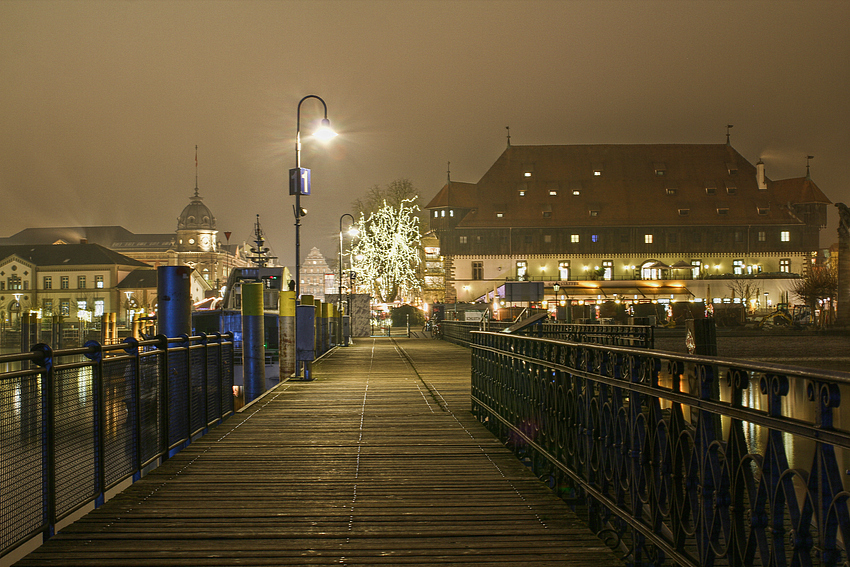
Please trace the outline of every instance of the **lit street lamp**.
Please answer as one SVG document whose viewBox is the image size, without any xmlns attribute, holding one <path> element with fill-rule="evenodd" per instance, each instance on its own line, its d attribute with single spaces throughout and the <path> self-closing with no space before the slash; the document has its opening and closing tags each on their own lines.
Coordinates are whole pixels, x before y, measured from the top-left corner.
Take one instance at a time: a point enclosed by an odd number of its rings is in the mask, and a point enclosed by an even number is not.
<svg viewBox="0 0 850 567">
<path fill-rule="evenodd" d="M 297 108 L 297 122 L 295 156 L 296 160 L 295 169 L 290 171 L 290 193 L 295 195 L 294 215 L 295 219 L 295 284 L 296 298 L 300 296 L 300 231 L 301 217 L 305 215 L 306 211 L 300 207 L 300 195 L 310 195 L 310 170 L 301 168 L 300 114 L 301 106 L 304 101 L 310 98 L 315 98 L 322 103 L 324 110 L 324 117 L 319 128 L 313 135 L 323 141 L 331 139 L 337 135 L 331 128 L 327 115 L 327 106 L 323 99 L 316 95 L 307 95 L 299 101 Z"/>
<path fill-rule="evenodd" d="M 347 340 L 344 344 L 342 341 L 344 335 L 342 327 L 342 289 L 343 267 L 342 255 L 343 251 L 343 237 L 342 222 L 345 217 L 349 217 L 352 223 L 348 232 L 349 236 L 355 237 L 359 234 L 359 230 L 352 224 L 356 221 L 351 214 L 346 213 L 341 216 L 339 220 L 339 244 L 338 267 L 339 276 L 338 283 L 338 296 L 337 300 L 338 308 L 337 343 L 347 347 Z M 347 301 L 346 303 L 347 312 L 350 308 Z"/>
</svg>

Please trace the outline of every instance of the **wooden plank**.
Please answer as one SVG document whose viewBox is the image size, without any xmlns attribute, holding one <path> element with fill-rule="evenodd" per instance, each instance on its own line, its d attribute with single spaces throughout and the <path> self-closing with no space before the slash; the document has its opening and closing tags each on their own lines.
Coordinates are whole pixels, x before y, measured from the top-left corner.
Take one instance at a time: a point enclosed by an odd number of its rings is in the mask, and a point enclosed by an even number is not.
<svg viewBox="0 0 850 567">
<path fill-rule="evenodd" d="M 283 382 L 258 403 L 237 414 L 104 505 L 68 527 L 16 565 L 436 565 L 620 565 L 611 551 L 469 413 L 469 351 L 440 341 L 369 339 L 336 351 L 314 367 L 314 382 Z"/>
</svg>

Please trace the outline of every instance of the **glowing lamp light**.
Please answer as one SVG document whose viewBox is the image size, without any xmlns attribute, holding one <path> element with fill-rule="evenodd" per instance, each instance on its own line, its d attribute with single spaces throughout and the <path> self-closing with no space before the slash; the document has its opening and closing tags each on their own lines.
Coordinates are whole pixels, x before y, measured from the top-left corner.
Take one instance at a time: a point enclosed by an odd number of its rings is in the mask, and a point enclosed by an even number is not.
<svg viewBox="0 0 850 567">
<path fill-rule="evenodd" d="M 338 135 L 330 126 L 330 121 L 325 117 L 321 122 L 320 126 L 313 134 L 314 137 L 324 142 L 332 139 Z"/>
</svg>

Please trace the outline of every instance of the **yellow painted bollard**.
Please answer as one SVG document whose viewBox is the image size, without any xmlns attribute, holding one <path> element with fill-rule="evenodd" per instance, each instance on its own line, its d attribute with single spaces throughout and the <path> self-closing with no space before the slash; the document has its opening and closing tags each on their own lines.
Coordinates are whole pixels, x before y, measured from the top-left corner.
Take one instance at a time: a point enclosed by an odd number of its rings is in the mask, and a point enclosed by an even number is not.
<svg viewBox="0 0 850 567">
<path fill-rule="evenodd" d="M 296 352 L 295 335 L 296 313 L 296 291 L 282 291 L 280 294 L 279 310 L 280 332 L 280 380 L 283 381 L 295 374 L 296 368 Z"/>
<path fill-rule="evenodd" d="M 244 398 L 246 404 L 258 397 L 265 391 L 265 367 L 263 291 L 264 287 L 261 282 L 243 282 L 242 287 L 242 343 Z"/>
</svg>

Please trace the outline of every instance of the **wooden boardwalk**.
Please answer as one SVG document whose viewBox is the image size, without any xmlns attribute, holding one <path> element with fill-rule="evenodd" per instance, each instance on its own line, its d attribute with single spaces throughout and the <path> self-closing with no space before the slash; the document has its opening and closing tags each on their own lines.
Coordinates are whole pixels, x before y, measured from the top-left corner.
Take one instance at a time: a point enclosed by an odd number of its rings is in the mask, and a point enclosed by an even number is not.
<svg viewBox="0 0 850 567">
<path fill-rule="evenodd" d="M 579 520 L 469 413 L 470 351 L 437 340 L 360 339 L 355 346 L 337 350 L 314 367 L 315 381 L 283 383 L 96 510 L 66 528 L 16 565 L 117 565 L 566 565 L 602 567 L 621 563 Z"/>
</svg>

